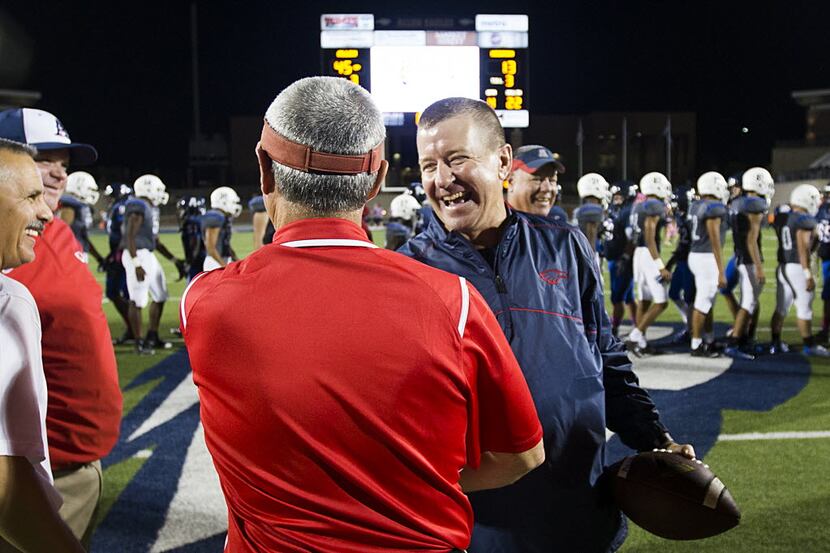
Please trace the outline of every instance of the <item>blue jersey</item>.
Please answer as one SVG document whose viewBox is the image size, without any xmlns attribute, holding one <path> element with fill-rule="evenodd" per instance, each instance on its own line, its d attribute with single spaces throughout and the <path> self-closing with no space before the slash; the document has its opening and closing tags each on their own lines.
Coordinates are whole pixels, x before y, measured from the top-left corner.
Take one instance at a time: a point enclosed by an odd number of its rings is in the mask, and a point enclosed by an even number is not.
<svg viewBox="0 0 830 553">
<path fill-rule="evenodd" d="M 555 219 L 559 219 L 564 222 L 568 222 L 568 217 L 566 212 L 558 205 L 554 205 L 547 216 Z"/>
<path fill-rule="evenodd" d="M 125 211 L 125 205 L 129 198 L 125 197 L 113 203 L 108 212 L 106 228 L 109 238 L 109 244 L 111 253 L 121 248 L 122 234 L 122 226 L 124 221 Z"/>
<path fill-rule="evenodd" d="M 220 255 L 224 258 L 228 258 L 232 256 L 231 241 L 232 230 L 230 217 L 218 210 L 208 210 L 201 218 L 201 226 L 202 238 L 207 244 L 206 237 L 206 230 L 209 228 L 219 228 L 219 235 L 217 241 L 216 247 Z"/>
<path fill-rule="evenodd" d="M 597 236 L 594 238 L 599 238 L 599 226 L 605 218 L 605 212 L 601 205 L 592 203 L 584 203 L 574 210 L 574 218 L 578 227 L 587 238 L 587 228 L 589 224 L 597 224 Z M 591 245 L 596 249 L 596 244 Z"/>
<path fill-rule="evenodd" d="M 736 262 L 739 264 L 744 264 L 748 265 L 753 263 L 747 245 L 747 238 L 750 227 L 749 219 L 750 215 L 763 214 L 767 212 L 767 204 L 765 199 L 761 197 L 744 195 L 734 199 L 731 205 L 730 210 L 731 225 L 733 232 L 733 236 L 735 247 Z M 763 251 L 761 247 L 761 232 L 759 231 L 757 243 L 762 262 L 763 260 Z"/>
<path fill-rule="evenodd" d="M 181 224 L 180 230 L 184 253 L 188 262 L 192 264 L 200 256 L 204 257 L 204 245 L 202 239 L 200 215 L 193 214 L 185 217 Z"/>
<path fill-rule="evenodd" d="M 249 209 L 254 213 L 261 212 L 265 212 L 266 208 L 264 202 L 264 197 L 260 195 L 252 197 L 248 204 Z"/>
<path fill-rule="evenodd" d="M 808 214 L 803 212 L 792 211 L 788 206 L 784 205 L 777 209 L 775 215 L 774 226 L 778 239 L 777 259 L 779 264 L 787 264 L 789 263 L 800 264 L 797 242 L 799 230 L 813 231 L 817 225 L 816 219 Z"/>
<path fill-rule="evenodd" d="M 609 218 L 612 224 L 611 238 L 606 240 L 604 248 L 605 257 L 610 260 L 617 260 L 625 253 L 625 249 L 628 242 L 626 230 L 629 224 L 633 204 L 627 203 L 619 206 L 612 207 L 609 211 Z"/>
<path fill-rule="evenodd" d="M 821 205 L 816 216 L 817 224 L 818 252 L 819 257 L 823 260 L 830 260 L 830 202 L 824 201 Z"/>
<path fill-rule="evenodd" d="M 71 225 L 69 225 L 73 233 L 85 252 L 89 252 L 89 243 L 88 230 L 92 227 L 93 221 L 92 209 L 89 205 L 70 195 L 63 195 L 60 200 L 61 208 L 70 209 L 74 212 L 74 217 Z"/>
<path fill-rule="evenodd" d="M 658 217 L 658 220 L 654 238 L 658 251 L 660 250 L 661 236 L 661 230 L 665 224 L 666 216 L 666 205 L 662 200 L 651 198 L 634 205 L 631 213 L 630 222 L 630 226 L 632 230 L 632 239 L 636 239 L 636 243 L 637 247 L 646 247 L 645 233 L 644 232 L 646 219 L 654 216 Z"/>
<path fill-rule="evenodd" d="M 701 199 L 692 204 L 689 211 L 688 219 L 691 229 L 691 251 L 697 253 L 712 253 L 713 249 L 707 229 L 707 221 L 711 219 L 718 219 L 720 228 L 720 245 L 723 246 L 725 239 L 726 231 L 728 227 L 727 221 L 727 211 L 726 206 L 717 200 Z"/>
<path fill-rule="evenodd" d="M 122 240 L 121 245 L 122 249 L 127 249 L 127 241 L 126 228 L 131 215 L 137 214 L 142 216 L 142 220 L 135 238 L 135 243 L 136 249 L 147 249 L 151 251 L 155 250 L 155 244 L 159 229 L 159 210 L 151 205 L 149 201 L 139 198 L 131 198 L 126 201 L 125 206 L 124 219 L 122 225 Z"/>
</svg>

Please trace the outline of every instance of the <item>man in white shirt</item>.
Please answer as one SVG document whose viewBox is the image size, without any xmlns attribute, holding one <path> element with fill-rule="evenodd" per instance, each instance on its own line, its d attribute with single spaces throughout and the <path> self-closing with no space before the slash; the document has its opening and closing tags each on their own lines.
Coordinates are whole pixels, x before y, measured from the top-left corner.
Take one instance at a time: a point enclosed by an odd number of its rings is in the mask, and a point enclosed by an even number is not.
<svg viewBox="0 0 830 553">
<path fill-rule="evenodd" d="M 36 303 L 26 287 L 0 273 L 0 552 L 15 551 L 31 552 L 40 551 L 82 552 L 83 548 L 57 513 L 62 500 L 54 486 L 50 467 L 45 427 L 47 393 L 41 355 L 41 327 Z M 19 143 L 0 139 L 0 236 L 0 269 L 6 270 L 34 260 L 34 243 L 53 216 L 43 197 L 43 186 L 34 160 L 35 150 Z"/>
</svg>

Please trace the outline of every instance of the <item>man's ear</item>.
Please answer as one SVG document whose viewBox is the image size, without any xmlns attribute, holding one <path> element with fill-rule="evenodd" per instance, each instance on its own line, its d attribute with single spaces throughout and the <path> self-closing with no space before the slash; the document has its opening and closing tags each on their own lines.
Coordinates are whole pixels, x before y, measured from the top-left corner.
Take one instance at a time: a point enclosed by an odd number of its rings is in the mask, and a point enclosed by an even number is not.
<svg viewBox="0 0 830 553">
<path fill-rule="evenodd" d="M 257 143 L 256 149 L 255 149 L 260 171 L 261 192 L 265 195 L 273 193 L 275 189 L 275 184 L 272 166 L 272 162 L 265 151 L 261 148 L 261 143 Z"/>
<path fill-rule="evenodd" d="M 508 143 L 501 146 L 498 151 L 499 165 L 499 178 L 503 181 L 507 179 L 511 173 L 513 158 L 512 146 Z"/>
<path fill-rule="evenodd" d="M 377 174 L 375 182 L 367 198 L 367 202 L 372 199 L 376 197 L 380 190 L 388 170 L 389 165 L 387 160 L 382 160 L 379 168 Z"/>
</svg>

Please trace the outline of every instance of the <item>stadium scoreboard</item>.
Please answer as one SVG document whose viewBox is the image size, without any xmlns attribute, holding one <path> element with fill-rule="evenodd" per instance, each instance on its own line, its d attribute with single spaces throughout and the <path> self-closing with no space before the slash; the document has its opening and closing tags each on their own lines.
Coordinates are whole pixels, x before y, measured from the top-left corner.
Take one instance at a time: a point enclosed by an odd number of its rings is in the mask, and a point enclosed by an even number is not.
<svg viewBox="0 0 830 553">
<path fill-rule="evenodd" d="M 321 19 L 322 74 L 349 79 L 370 91 L 383 113 L 386 126 L 403 126 L 415 121 L 417 115 L 431 103 L 444 97 L 459 96 L 484 100 L 495 110 L 505 128 L 523 128 L 529 126 L 528 81 L 528 15 L 478 14 L 473 17 L 451 18 L 437 18 L 385 17 L 372 14 L 322 14 Z"/>
</svg>

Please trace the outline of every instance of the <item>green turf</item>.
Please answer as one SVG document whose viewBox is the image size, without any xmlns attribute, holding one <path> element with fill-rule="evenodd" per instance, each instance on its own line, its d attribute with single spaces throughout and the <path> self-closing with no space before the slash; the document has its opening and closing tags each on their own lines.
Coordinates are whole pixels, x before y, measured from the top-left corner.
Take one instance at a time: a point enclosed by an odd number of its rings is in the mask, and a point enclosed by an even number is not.
<svg viewBox="0 0 830 553">
<path fill-rule="evenodd" d="M 690 542 L 673 542 L 657 538 L 632 525 L 630 537 L 622 549 L 623 553 L 692 552 L 728 552 L 749 553 L 781 551 L 804 552 L 828 551 L 830 536 L 830 490 L 821 468 L 829 466 L 830 439 L 769 441 L 718 442 L 705 458 L 727 484 L 744 511 L 743 522 L 737 529 L 712 539 Z M 727 410 L 723 412 L 723 433 L 730 433 L 811 430 L 830 430 L 830 362 L 811 361 L 813 371 L 808 385 L 799 395 L 766 413 Z M 769 340 L 769 317 L 775 305 L 774 265 L 776 241 L 771 230 L 765 230 L 763 242 L 767 283 L 761 298 L 761 319 L 758 332 L 758 340 Z M 171 262 L 159 257 L 167 275 L 171 298 L 166 306 L 160 328 L 162 337 L 174 340 L 174 350 L 183 347 L 181 340 L 169 335 L 169 329 L 178 327 L 178 302 L 185 284 L 175 280 L 177 273 Z M 131 458 L 108 468 L 102 517 L 146 459 Z M 127 347 L 116 347 L 120 381 L 123 388 L 171 352 L 162 352 L 150 357 L 138 357 Z M 159 381 L 150 381 L 125 392 L 124 413 L 129 412 Z M 238 232 L 233 235 L 233 248 L 243 257 L 252 250 L 250 233 Z M 106 302 L 104 306 L 114 336 L 119 336 L 125 327 L 110 303 Z M 790 313 L 785 322 L 784 339 L 794 343 L 800 341 L 796 332 L 794 314 Z M 172 252 L 181 257 L 181 242 L 177 234 L 162 234 L 161 239 Z M 723 322 L 729 320 L 728 310 L 722 300 L 717 300 L 714 319 Z M 672 305 L 657 322 L 680 321 L 676 310 Z M 106 237 L 97 233 L 92 239 L 100 251 L 106 251 Z M 818 298 L 814 303 L 814 327 L 820 324 L 821 303 Z M 374 242 L 383 246 L 383 231 L 374 231 Z M 103 285 L 104 275 L 96 272 L 96 276 Z M 672 249 L 666 246 L 664 255 L 668 256 Z"/>
</svg>

